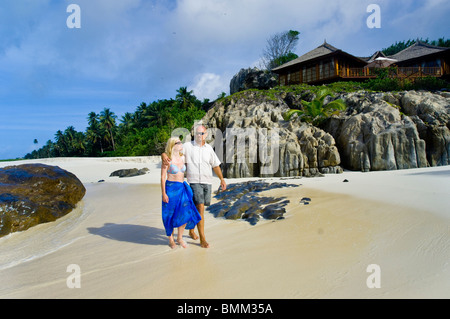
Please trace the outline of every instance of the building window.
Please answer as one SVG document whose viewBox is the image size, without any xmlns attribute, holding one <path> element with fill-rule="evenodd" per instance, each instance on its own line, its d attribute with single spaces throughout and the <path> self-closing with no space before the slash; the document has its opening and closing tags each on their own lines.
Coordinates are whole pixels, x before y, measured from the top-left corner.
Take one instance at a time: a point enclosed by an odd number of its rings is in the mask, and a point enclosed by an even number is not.
<svg viewBox="0 0 450 319">
<path fill-rule="evenodd" d="M 321 63 L 320 76 L 321 79 L 326 79 L 334 75 L 334 67 L 333 60 L 331 59 Z"/>
<path fill-rule="evenodd" d="M 303 68 L 303 82 L 307 83 L 313 81 L 315 81 L 317 78 L 316 71 L 316 67 L 315 65 L 311 65 Z"/>
</svg>

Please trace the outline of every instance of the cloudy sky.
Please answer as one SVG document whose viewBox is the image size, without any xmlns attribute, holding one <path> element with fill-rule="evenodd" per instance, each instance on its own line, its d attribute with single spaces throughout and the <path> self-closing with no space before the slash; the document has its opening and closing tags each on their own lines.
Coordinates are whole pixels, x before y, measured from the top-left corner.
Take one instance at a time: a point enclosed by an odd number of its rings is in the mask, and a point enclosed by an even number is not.
<svg viewBox="0 0 450 319">
<path fill-rule="evenodd" d="M 441 37 L 449 38 L 450 1 L 444 0 L 316 0 L 312 1 L 302 0 L 1 0 L 0 9 L 0 159 L 21 157 L 53 139 L 57 130 L 64 130 L 72 124 L 78 131 L 84 131 L 87 125 L 87 116 L 90 111 L 99 112 L 107 106 L 120 117 L 126 112 L 134 112 L 140 103 L 175 97 L 177 89 L 186 85 L 199 99 L 208 98 L 213 100 L 222 92 L 229 93 L 229 81 L 240 69 L 258 65 L 267 40 L 273 34 L 291 29 L 301 31 L 296 53 L 301 55 L 321 45 L 325 41 L 356 56 L 367 56 L 398 41 L 419 38 L 437 39 Z M 367 28 L 367 18 L 372 14 L 366 11 L 370 3 L 380 6 L 381 28 Z M 71 3 L 80 7 L 80 28 L 69 28 L 66 21 L 73 11 L 66 12 Z M 33 144 L 34 138 L 40 142 L 37 146 Z"/>
</svg>

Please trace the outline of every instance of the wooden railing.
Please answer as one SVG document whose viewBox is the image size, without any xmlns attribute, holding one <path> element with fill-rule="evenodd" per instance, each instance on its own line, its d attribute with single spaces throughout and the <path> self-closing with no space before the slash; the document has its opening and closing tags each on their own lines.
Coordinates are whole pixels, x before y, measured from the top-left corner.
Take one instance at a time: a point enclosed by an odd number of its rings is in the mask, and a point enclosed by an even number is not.
<svg viewBox="0 0 450 319">
<path fill-rule="evenodd" d="M 399 67 L 395 68 L 387 68 L 387 76 L 389 77 L 408 78 L 425 77 L 429 76 L 434 77 L 439 77 L 443 75 L 441 67 Z M 380 75 L 380 70 L 385 70 L 378 68 L 341 68 L 338 72 L 338 76 L 346 78 L 375 78 L 379 73 Z"/>
<path fill-rule="evenodd" d="M 342 77 L 360 78 L 375 77 L 377 76 L 375 69 L 363 68 L 343 68 L 341 69 L 340 69 L 338 74 Z"/>
<path fill-rule="evenodd" d="M 398 77 L 402 77 L 406 78 L 411 77 L 422 77 L 431 76 L 438 77 L 442 76 L 442 72 L 440 67 L 401 67 L 403 68 L 398 68 Z"/>
</svg>

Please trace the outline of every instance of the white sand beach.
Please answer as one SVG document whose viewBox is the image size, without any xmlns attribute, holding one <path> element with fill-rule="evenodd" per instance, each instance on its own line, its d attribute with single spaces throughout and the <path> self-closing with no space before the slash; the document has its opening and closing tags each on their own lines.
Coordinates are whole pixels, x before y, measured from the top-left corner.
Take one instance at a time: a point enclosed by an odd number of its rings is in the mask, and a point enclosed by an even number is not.
<svg viewBox="0 0 450 319">
<path fill-rule="evenodd" d="M 59 166 L 75 174 L 84 184 L 87 190 L 85 197 L 74 211 L 54 222 L 36 226 L 24 232 L 10 234 L 0 239 L 0 298 L 276 298 L 450 298 L 450 166 L 364 173 L 346 171 L 342 174 L 313 178 L 280 179 L 275 177 L 264 181 L 301 184 L 299 187 L 276 189 L 263 193 L 290 199 L 284 219 L 273 221 L 261 220 L 255 227 L 244 221 L 224 220 L 205 211 L 205 232 L 211 248 L 205 249 L 185 234 L 188 248 L 169 249 L 161 218 L 160 165 L 158 156 L 132 158 L 64 158 L 0 163 L 0 167 L 33 162 Z M 128 178 L 108 177 L 117 168 L 150 168 L 149 174 Z M 72 273 L 67 267 L 74 264 L 80 268 L 80 288 L 69 288 L 67 282 Z M 378 274 L 380 287 L 368 288 L 367 278 Z M 379 272 L 366 271 L 369 265 L 379 265 Z M 309 206 L 299 203 L 304 196 L 311 199 Z M 244 179 L 226 179 L 228 185 Z M 212 189 L 217 189 L 220 181 L 216 179 Z"/>
</svg>

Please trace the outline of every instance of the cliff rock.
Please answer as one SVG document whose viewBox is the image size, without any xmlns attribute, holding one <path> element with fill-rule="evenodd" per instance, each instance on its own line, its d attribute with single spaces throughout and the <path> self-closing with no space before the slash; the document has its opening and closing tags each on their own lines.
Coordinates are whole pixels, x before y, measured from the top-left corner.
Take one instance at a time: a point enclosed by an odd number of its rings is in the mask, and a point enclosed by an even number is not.
<svg viewBox="0 0 450 319">
<path fill-rule="evenodd" d="M 449 132 L 450 104 L 449 98 L 439 94 L 412 91 L 395 93 L 370 93 L 364 91 L 344 94 L 339 97 L 347 103 L 348 109 L 338 116 L 333 116 L 328 122 L 324 129 L 332 135 L 336 140 L 344 166 L 349 169 L 367 171 L 402 169 L 442 165 L 448 165 L 450 161 L 450 136 Z"/>
<path fill-rule="evenodd" d="M 269 99 L 258 92 L 246 91 L 232 97 L 217 101 L 207 113 L 202 120 L 214 134 L 209 135 L 214 138 L 215 151 L 222 156 L 224 176 L 230 178 L 253 177 L 290 176 L 315 176 L 325 173 L 341 173 L 340 156 L 333 137 L 324 131 L 309 124 L 302 123 L 297 119 L 285 121 L 282 116 L 289 108 L 281 99 Z"/>
<path fill-rule="evenodd" d="M 276 75 L 269 72 L 264 71 L 257 68 L 249 68 L 247 69 L 242 69 L 234 76 L 230 82 L 230 95 L 244 90 L 251 89 L 269 89 L 279 84 Z"/>
</svg>

